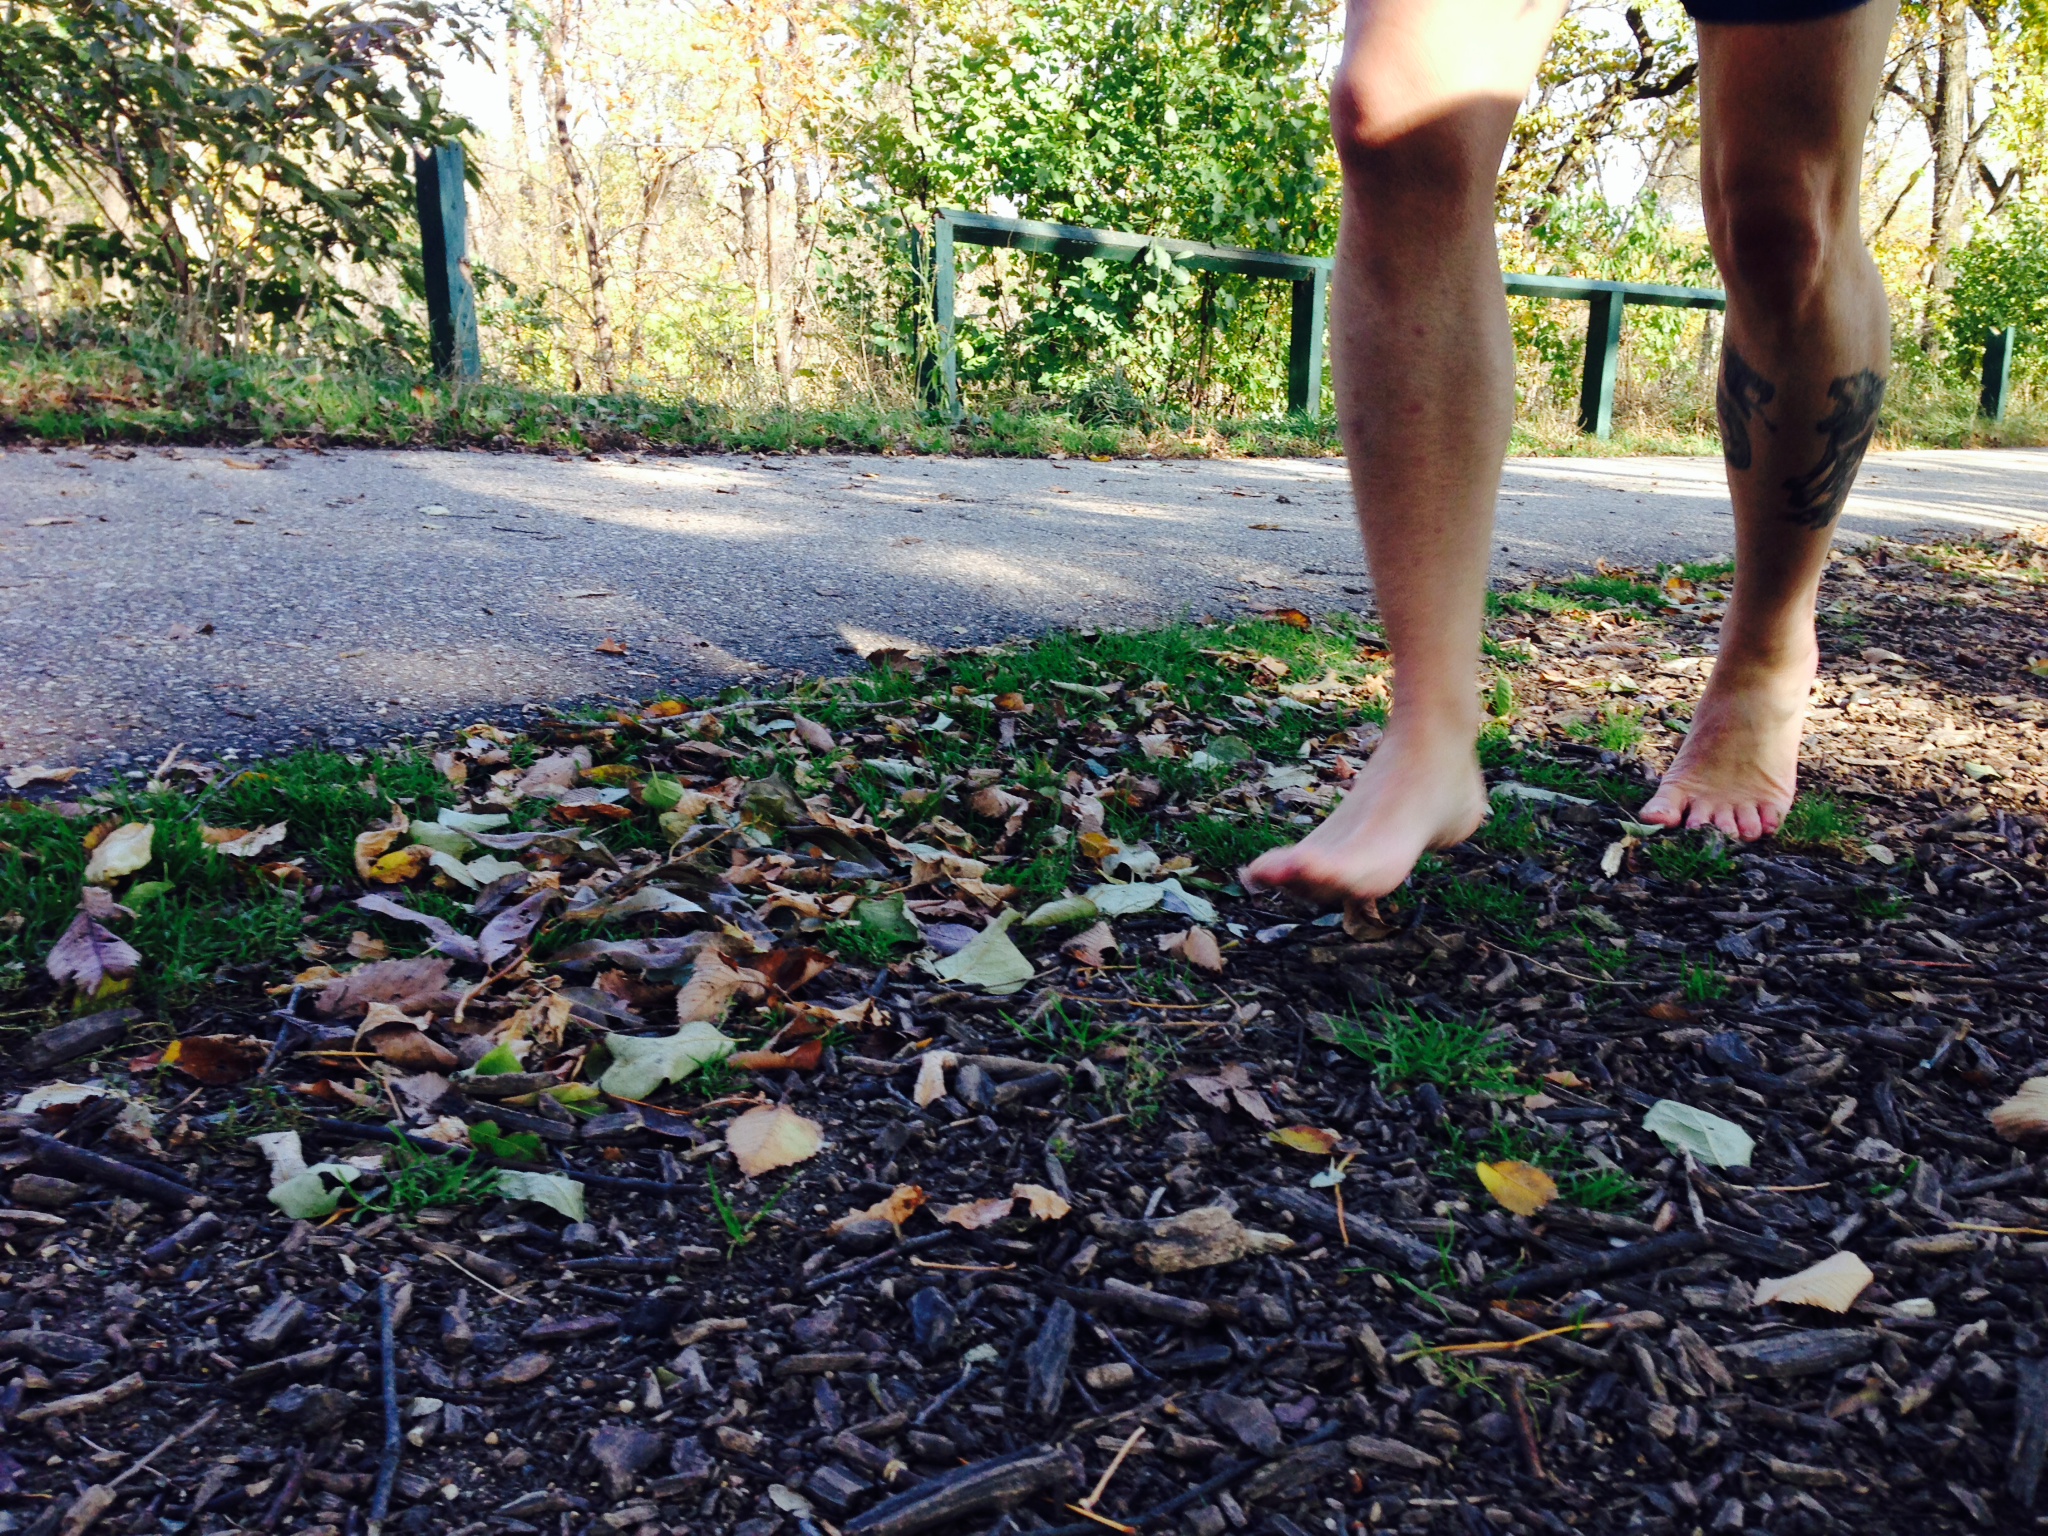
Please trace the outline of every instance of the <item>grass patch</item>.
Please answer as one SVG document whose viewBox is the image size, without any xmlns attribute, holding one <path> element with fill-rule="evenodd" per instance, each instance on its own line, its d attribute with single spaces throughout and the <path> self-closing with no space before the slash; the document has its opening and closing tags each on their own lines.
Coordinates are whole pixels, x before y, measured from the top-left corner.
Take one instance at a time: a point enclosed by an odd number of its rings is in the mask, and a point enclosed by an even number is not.
<svg viewBox="0 0 2048 1536">
<path fill-rule="evenodd" d="M 1534 921 L 1539 914 L 1535 901 L 1525 893 L 1510 889 L 1487 877 L 1453 877 L 1427 892 L 1451 915 L 1468 922 L 1487 924 L 1523 943 L 1534 942 Z"/>
<path fill-rule="evenodd" d="M 1590 722 L 1575 722 L 1567 727 L 1567 734 L 1603 750 L 1623 754 L 1635 751 L 1647 738 L 1647 727 L 1639 711 L 1630 706 L 1609 706 L 1602 709 L 1597 719 Z"/>
<path fill-rule="evenodd" d="M 1263 819 L 1229 819 L 1212 813 L 1194 817 L 1180 824 L 1177 836 L 1190 855 L 1204 866 L 1230 874 L 1268 850 L 1294 842 L 1307 830 Z"/>
<path fill-rule="evenodd" d="M 1405 1003 L 1373 1007 L 1368 1018 L 1332 1016 L 1332 1043 L 1366 1061 L 1383 1082 L 1397 1087 L 1429 1082 L 1446 1091 L 1518 1092 L 1506 1045 L 1486 1022 L 1434 1016 Z"/>
<path fill-rule="evenodd" d="M 712 1209 L 727 1238 L 727 1257 L 752 1241 L 761 1222 L 778 1207 L 798 1181 L 797 1177 L 790 1178 L 754 1214 L 746 1215 L 731 1203 L 720 1187 L 714 1170 L 707 1163 L 705 1171 Z"/>
<path fill-rule="evenodd" d="M 1499 796 L 1494 800 L 1492 814 L 1470 841 L 1491 852 L 1509 855 L 1527 855 L 1543 847 L 1544 836 L 1534 808 L 1525 800 L 1509 796 Z"/>
<path fill-rule="evenodd" d="M 1643 856 L 1657 874 L 1675 883 L 1724 879 L 1734 874 L 1737 866 L 1725 840 L 1718 833 L 1679 833 L 1650 839 L 1642 847 Z"/>
<path fill-rule="evenodd" d="M 481 1205 L 497 1197 L 496 1169 L 478 1164 L 474 1153 L 434 1154 L 421 1151 L 401 1141 L 392 1147 L 383 1190 L 359 1198 L 359 1213 L 391 1214 L 408 1223 L 425 1210 Z"/>
<path fill-rule="evenodd" d="M 1687 1003 L 1704 1004 L 1727 998 L 1731 990 L 1731 984 L 1726 976 L 1713 967 L 1697 965 L 1687 962 L 1684 967 L 1681 993 Z"/>
<path fill-rule="evenodd" d="M 1846 852 L 1855 851 L 1860 841 L 1862 818 L 1854 809 L 1824 793 L 1810 792 L 1798 797 L 1787 813 L 1776 835 L 1780 845 L 1794 850 Z"/>
</svg>

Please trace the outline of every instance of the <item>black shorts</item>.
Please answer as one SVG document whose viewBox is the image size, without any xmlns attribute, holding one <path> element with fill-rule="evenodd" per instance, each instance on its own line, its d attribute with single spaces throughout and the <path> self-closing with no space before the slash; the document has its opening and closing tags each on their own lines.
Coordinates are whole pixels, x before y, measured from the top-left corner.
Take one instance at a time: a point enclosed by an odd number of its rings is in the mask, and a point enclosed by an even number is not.
<svg viewBox="0 0 2048 1536">
<path fill-rule="evenodd" d="M 1684 0 L 1685 9 L 1698 22 L 1720 24 L 1766 23 L 1793 23 L 1840 14 L 1860 7 L 1868 0 Z"/>
</svg>

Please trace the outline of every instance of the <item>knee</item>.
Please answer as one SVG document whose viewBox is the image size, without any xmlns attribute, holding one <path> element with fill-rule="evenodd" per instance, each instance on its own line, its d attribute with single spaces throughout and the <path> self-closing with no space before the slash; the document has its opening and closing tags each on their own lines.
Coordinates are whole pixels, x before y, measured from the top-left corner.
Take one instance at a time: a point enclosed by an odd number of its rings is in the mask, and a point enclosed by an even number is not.
<svg viewBox="0 0 2048 1536">
<path fill-rule="evenodd" d="M 1705 214 L 1710 245 L 1728 290 L 1759 310 L 1790 315 L 1803 311 L 1822 293 L 1833 265 L 1857 245 L 1853 222 L 1846 229 L 1824 188 L 1784 178 L 1744 180 L 1707 196 Z"/>
<path fill-rule="evenodd" d="M 1477 201 L 1490 209 L 1499 158 L 1498 147 L 1489 148 L 1491 124 L 1480 120 L 1484 112 L 1462 104 L 1433 114 L 1419 113 L 1398 85 L 1375 78 L 1371 71 L 1355 67 L 1340 69 L 1330 91 L 1331 130 L 1347 193 L 1370 207 L 1415 211 L 1464 209 Z"/>
</svg>

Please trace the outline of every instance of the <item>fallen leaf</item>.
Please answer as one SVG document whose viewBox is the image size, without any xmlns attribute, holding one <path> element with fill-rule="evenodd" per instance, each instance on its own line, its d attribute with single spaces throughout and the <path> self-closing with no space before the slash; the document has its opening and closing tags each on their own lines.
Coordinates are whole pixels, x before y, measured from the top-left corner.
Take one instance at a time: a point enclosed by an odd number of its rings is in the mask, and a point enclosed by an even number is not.
<svg viewBox="0 0 2048 1536">
<path fill-rule="evenodd" d="M 530 1201 L 548 1206 L 574 1223 L 587 1220 L 584 1184 L 565 1175 L 538 1173 L 502 1168 L 495 1171 L 496 1193 L 508 1199 Z"/>
<path fill-rule="evenodd" d="M 527 943 L 551 904 L 558 899 L 559 892 L 545 889 L 494 915 L 477 937 L 477 948 L 485 965 L 497 966 Z"/>
<path fill-rule="evenodd" d="M 332 1214 L 338 1207 L 342 1197 L 363 1171 L 349 1164 L 335 1163 L 320 1163 L 307 1168 L 304 1172 L 277 1185 L 269 1191 L 269 1200 L 285 1215 L 295 1220 L 319 1220 Z"/>
<path fill-rule="evenodd" d="M 1720 1116 L 1674 1100 L 1657 1100 L 1644 1117 L 1643 1127 L 1656 1135 L 1672 1152 L 1690 1152 L 1702 1162 L 1715 1167 L 1748 1167 L 1755 1147 L 1752 1136 L 1739 1125 Z"/>
<path fill-rule="evenodd" d="M 681 1024 L 714 1023 L 723 1018 L 734 998 L 743 993 L 754 999 L 765 996 L 766 984 L 757 971 L 736 966 L 721 950 L 705 947 L 698 954 L 689 977 L 676 996 L 677 1019 Z"/>
<path fill-rule="evenodd" d="M 1340 1138 L 1334 1131 L 1303 1125 L 1295 1125 L 1268 1133 L 1268 1140 L 1292 1149 L 1318 1156 L 1328 1156 L 1334 1153 Z"/>
<path fill-rule="evenodd" d="M 253 830 L 201 827 L 201 839 L 221 855 L 238 858 L 250 858 L 283 841 L 288 832 L 288 823 L 281 822 Z"/>
<path fill-rule="evenodd" d="M 937 1221 L 971 1231 L 981 1230 L 994 1225 L 1009 1217 L 1014 1206 L 1014 1197 L 991 1197 L 939 1209 L 934 1208 Z"/>
<path fill-rule="evenodd" d="M 1526 1217 L 1534 1214 L 1558 1198 L 1558 1189 L 1553 1179 L 1542 1169 L 1522 1161 L 1502 1161 L 1476 1163 L 1475 1171 L 1481 1183 L 1500 1205 L 1517 1215 Z"/>
<path fill-rule="evenodd" d="M 425 956 L 369 963 L 325 983 L 317 1003 L 317 1010 L 328 1018 L 362 1014 L 374 1003 L 390 1003 L 412 1013 L 426 1013 L 438 1006 L 452 1006 L 453 999 L 446 989 L 452 968 L 449 959 Z"/>
<path fill-rule="evenodd" d="M 79 767 L 51 767 L 38 763 L 15 769 L 7 774 L 6 783 L 9 788 L 17 791 L 38 783 L 65 784 L 85 770 Z"/>
<path fill-rule="evenodd" d="M 1032 928 L 1093 919 L 1099 915 L 1094 902 L 1084 897 L 1062 897 L 1042 904 L 1020 920 L 1023 927 Z"/>
<path fill-rule="evenodd" d="M 1133 1258 L 1155 1274 L 1168 1274 L 1231 1263 L 1248 1256 L 1284 1252 L 1296 1246 L 1290 1237 L 1243 1227 L 1232 1213 L 1219 1206 L 1208 1206 L 1164 1218 L 1133 1220 L 1099 1214 L 1090 1219 L 1096 1233 L 1115 1241 L 1132 1241 Z"/>
<path fill-rule="evenodd" d="M 139 969 L 142 956 L 103 924 L 100 918 L 131 915 L 126 907 L 118 906 L 102 888 L 88 886 L 82 894 L 80 910 L 46 956 L 45 969 L 57 983 L 72 982 L 86 996 L 96 996 L 111 983 L 125 981 Z"/>
<path fill-rule="evenodd" d="M 1061 946 L 1060 952 L 1075 959 L 1083 966 L 1098 970 L 1106 965 L 1109 952 L 1120 949 L 1120 945 L 1108 921 L 1098 921 L 1088 929 L 1067 939 Z"/>
<path fill-rule="evenodd" d="M 437 851 L 425 845 L 413 844 L 385 854 L 372 862 L 365 874 L 365 879 L 373 883 L 391 885 L 403 884 L 420 876 L 430 865 L 437 855 Z"/>
<path fill-rule="evenodd" d="M 617 656 L 629 655 L 628 648 L 613 638 L 608 637 L 593 647 L 594 653 Z"/>
<path fill-rule="evenodd" d="M 130 822 L 112 829 L 93 848 L 83 876 L 86 884 L 103 885 L 147 867 L 153 856 L 154 825 L 150 823 Z"/>
<path fill-rule="evenodd" d="M 726 1128 L 725 1141 L 742 1173 L 750 1179 L 775 1169 L 803 1162 L 816 1155 L 824 1144 L 822 1126 L 782 1104 L 749 1109 Z"/>
<path fill-rule="evenodd" d="M 255 1037 L 222 1034 L 185 1037 L 174 1041 L 163 1051 L 162 1063 L 207 1086 L 224 1087 L 242 1083 L 257 1075 L 270 1054 L 271 1042 Z"/>
<path fill-rule="evenodd" d="M 964 986 L 976 986 L 993 993 L 1004 994 L 1016 991 L 1035 975 L 1035 968 L 1007 936 L 1007 930 L 1017 918 L 1015 911 L 1005 911 L 962 949 L 931 964 L 930 969 L 942 979 Z"/>
<path fill-rule="evenodd" d="M 307 1171 L 300 1135 L 297 1131 L 286 1130 L 250 1136 L 247 1140 L 262 1153 L 269 1165 L 271 1187 L 277 1186 Z"/>
<path fill-rule="evenodd" d="M 395 1021 L 377 1026 L 362 1033 L 360 1038 L 384 1061 L 408 1071 L 449 1072 L 459 1066 L 459 1057 L 408 1021 Z"/>
<path fill-rule="evenodd" d="M 433 948 L 455 959 L 469 963 L 483 963 L 477 941 L 461 933 L 443 919 L 408 907 L 391 897 L 376 892 L 357 898 L 355 904 L 359 909 L 424 927 L 433 939 Z"/>
<path fill-rule="evenodd" d="M 1227 1112 L 1234 1105 L 1268 1126 L 1274 1124 L 1278 1117 L 1255 1087 L 1245 1067 L 1238 1062 L 1221 1066 L 1215 1074 L 1190 1074 L 1181 1079 L 1186 1085 L 1213 1108 Z"/>
<path fill-rule="evenodd" d="M 797 737 L 814 752 L 829 753 L 835 749 L 836 742 L 830 730 L 820 723 L 793 713 L 791 717 Z"/>
<path fill-rule="evenodd" d="M 1996 1133 L 2005 1141 L 2017 1143 L 2048 1139 L 2048 1077 L 2035 1077 L 2025 1080 L 2016 1093 L 1990 1110 L 1988 1116 Z"/>
<path fill-rule="evenodd" d="M 406 831 L 405 825 L 374 828 L 358 834 L 354 841 L 354 864 L 357 875 L 365 881 L 371 880 L 371 871 L 376 862 L 393 848 Z"/>
<path fill-rule="evenodd" d="M 1028 1212 L 1035 1221 L 1059 1221 L 1069 1214 L 1072 1208 L 1070 1202 L 1056 1191 L 1040 1185 L 1020 1182 L 1013 1185 L 1012 1197 L 1024 1199 L 1028 1202 Z"/>
<path fill-rule="evenodd" d="M 1160 936 L 1158 942 L 1160 950 L 1165 953 L 1178 956 L 1193 965 L 1212 974 L 1221 974 L 1226 964 L 1215 936 L 1210 930 L 1197 926 L 1183 932 Z"/>
<path fill-rule="evenodd" d="M 648 1037 L 613 1034 L 606 1037 L 606 1048 L 613 1060 L 597 1084 L 604 1093 L 620 1099 L 644 1100 L 665 1083 L 683 1080 L 707 1064 L 725 1059 L 733 1053 L 734 1042 L 707 1021 L 690 1021 L 673 1035 Z"/>
<path fill-rule="evenodd" d="M 1763 1280 L 1753 1290 L 1752 1305 L 1761 1306 L 1772 1302 L 1816 1306 L 1835 1313 L 1845 1313 L 1875 1278 L 1867 1264 L 1853 1252 L 1844 1249 L 1790 1276 Z"/>
<path fill-rule="evenodd" d="M 947 1090 L 945 1073 L 958 1063 L 954 1052 L 943 1050 L 926 1051 L 921 1059 L 912 1095 L 914 1102 L 922 1109 L 944 1096 Z"/>
<path fill-rule="evenodd" d="M 345 945 L 346 952 L 351 958 L 362 960 L 379 960 L 389 957 L 389 947 L 381 940 L 363 930 L 354 930 Z"/>
<path fill-rule="evenodd" d="M 834 1222 L 829 1230 L 835 1234 L 850 1223 L 866 1220 L 881 1219 L 899 1227 L 925 1203 L 925 1194 L 921 1186 L 906 1184 L 896 1186 L 889 1195 L 869 1207 L 852 1212 Z"/>
<path fill-rule="evenodd" d="M 786 1070 L 813 1071 L 821 1064 L 824 1046 L 821 1038 L 801 1042 L 788 1051 L 758 1050 L 733 1053 L 728 1062 L 735 1069 L 761 1072 Z"/>
</svg>

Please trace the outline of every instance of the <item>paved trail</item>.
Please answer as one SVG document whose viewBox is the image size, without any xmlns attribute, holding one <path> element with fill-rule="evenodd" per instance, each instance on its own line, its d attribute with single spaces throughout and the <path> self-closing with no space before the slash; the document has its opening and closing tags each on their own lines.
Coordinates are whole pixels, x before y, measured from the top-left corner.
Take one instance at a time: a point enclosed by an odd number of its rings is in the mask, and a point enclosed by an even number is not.
<svg viewBox="0 0 2048 1536">
<path fill-rule="evenodd" d="M 197 751 L 370 743 L 406 729 L 516 715 L 535 704 L 703 689 L 776 669 L 834 670 L 874 643 L 975 644 L 1067 624 L 1126 624 L 1268 604 L 1320 610 L 1360 604 L 1367 586 L 1340 461 L 1028 461 L 719 456 L 588 461 L 449 452 L 13 449 L 0 457 L 0 762 L 127 766 L 182 742 Z M 1513 462 L 1502 497 L 1494 568 L 1499 575 L 1727 555 L 1731 528 L 1717 460 L 1642 458 Z M 1844 521 L 1850 533 L 1998 531 L 2048 522 L 2048 450 L 1882 454 L 1870 460 Z"/>
</svg>

